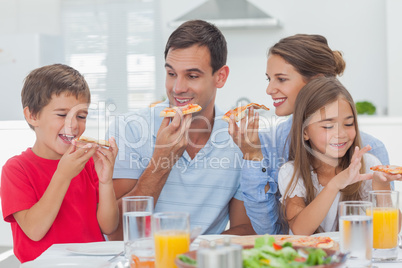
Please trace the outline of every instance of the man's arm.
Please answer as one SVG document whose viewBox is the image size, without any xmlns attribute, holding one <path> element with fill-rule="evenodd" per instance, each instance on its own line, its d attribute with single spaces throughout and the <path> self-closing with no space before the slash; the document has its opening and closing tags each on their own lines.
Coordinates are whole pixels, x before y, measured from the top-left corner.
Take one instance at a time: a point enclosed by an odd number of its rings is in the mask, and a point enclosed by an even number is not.
<svg viewBox="0 0 402 268">
<path fill-rule="evenodd" d="M 152 196 L 154 199 L 154 205 L 156 205 L 158 199 L 173 166 L 183 153 L 188 143 L 187 138 L 188 129 L 191 123 L 191 115 L 182 116 L 181 112 L 177 112 L 171 123 L 169 117 L 163 120 L 158 132 L 155 144 L 155 149 L 151 160 L 139 179 L 124 179 L 122 178 L 113 180 L 114 188 L 119 207 L 120 215 L 122 215 L 122 205 L 121 198 L 124 196 Z M 121 217 L 116 231 L 112 234 L 108 236 L 109 240 L 123 240 L 123 235 Z"/>
<path fill-rule="evenodd" d="M 246 235 L 254 235 L 256 234 L 246 213 L 246 212 L 243 201 L 233 198 L 232 199 L 229 204 L 229 210 L 230 228 L 222 233 L 223 234 Z"/>
</svg>

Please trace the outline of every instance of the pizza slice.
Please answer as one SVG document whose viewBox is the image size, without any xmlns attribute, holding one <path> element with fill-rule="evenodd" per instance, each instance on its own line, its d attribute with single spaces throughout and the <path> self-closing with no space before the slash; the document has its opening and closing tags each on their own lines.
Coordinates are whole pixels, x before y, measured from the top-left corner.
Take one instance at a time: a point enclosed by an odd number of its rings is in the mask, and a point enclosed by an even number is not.
<svg viewBox="0 0 402 268">
<path fill-rule="evenodd" d="M 282 244 L 286 242 L 291 242 L 293 246 L 312 247 L 329 249 L 333 249 L 338 246 L 337 245 L 333 239 L 329 237 L 321 236 L 291 236 L 289 237 L 285 237 L 278 239 L 280 244 Z"/>
<path fill-rule="evenodd" d="M 182 111 L 183 115 L 194 113 L 202 110 L 202 108 L 200 105 L 196 104 L 188 104 L 184 106 L 167 107 L 160 112 L 160 117 L 174 117 L 177 112 L 178 108 L 179 109 Z"/>
<path fill-rule="evenodd" d="M 376 166 L 370 167 L 371 170 L 376 171 L 384 172 L 390 174 L 402 174 L 402 166 L 390 165 L 378 165 Z"/>
<path fill-rule="evenodd" d="M 230 110 L 221 118 L 229 123 L 230 118 L 233 114 L 234 118 L 234 119 L 237 123 L 239 121 L 246 116 L 246 112 L 248 108 L 253 107 L 256 109 L 260 109 L 269 110 L 265 105 L 261 105 L 256 103 L 251 103 L 244 106 L 240 106 Z"/>
<path fill-rule="evenodd" d="M 78 137 L 80 138 L 74 139 L 80 143 L 86 144 L 87 143 L 94 143 L 102 147 L 110 147 L 110 145 L 108 141 L 99 139 L 99 140 L 94 139 L 89 137 L 83 136 Z"/>
<path fill-rule="evenodd" d="M 286 242 L 290 242 L 293 246 L 302 247 L 315 247 L 334 250 L 339 250 L 339 243 L 333 240 L 332 238 L 323 236 L 313 236 L 291 235 L 270 235 L 275 238 L 275 240 L 278 245 L 282 245 Z M 255 239 L 264 235 L 250 235 L 248 236 L 239 236 L 231 237 L 231 243 L 238 244 L 245 246 L 254 245 Z M 222 238 L 215 241 L 219 244 L 225 242 Z"/>
</svg>

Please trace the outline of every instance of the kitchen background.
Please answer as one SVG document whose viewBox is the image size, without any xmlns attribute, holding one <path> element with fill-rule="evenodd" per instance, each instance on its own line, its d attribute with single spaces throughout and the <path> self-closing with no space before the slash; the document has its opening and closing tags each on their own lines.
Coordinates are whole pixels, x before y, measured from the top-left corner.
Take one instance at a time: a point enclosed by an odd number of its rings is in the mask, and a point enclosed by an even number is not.
<svg viewBox="0 0 402 268">
<path fill-rule="evenodd" d="M 33 145 L 34 135 L 23 119 L 20 95 L 23 79 L 33 68 L 57 62 L 69 64 L 84 74 L 91 87 L 93 99 L 87 133 L 92 136 L 103 138 L 109 117 L 122 112 L 148 106 L 151 102 L 164 99 L 164 81 L 165 75 L 163 54 L 165 41 L 182 19 L 195 18 L 212 19 L 220 27 L 228 41 L 230 75 L 225 87 L 218 91 L 217 104 L 224 110 L 234 107 L 241 101 L 259 102 L 273 108 L 271 98 L 264 93 L 267 85 L 265 74 L 267 49 L 281 38 L 298 33 L 321 34 L 326 36 L 332 49 L 342 51 L 347 65 L 345 73 L 340 79 L 350 91 L 356 101 L 371 101 L 377 108 L 376 115 L 359 117 L 361 128 L 384 142 L 389 152 L 391 163 L 402 165 L 402 158 L 399 152 L 402 145 L 399 135 L 402 131 L 402 81 L 399 76 L 402 72 L 402 36 L 400 32 L 402 24 L 402 0 L 285 0 L 279 1 L 269 0 L 45 0 L 0 0 L 0 138 L 3 142 L 0 154 L 0 167 L 10 157 Z M 12 246 L 10 225 L 0 220 L 0 245 Z M 263 114 L 269 119 L 274 119 L 274 111 Z"/>
</svg>

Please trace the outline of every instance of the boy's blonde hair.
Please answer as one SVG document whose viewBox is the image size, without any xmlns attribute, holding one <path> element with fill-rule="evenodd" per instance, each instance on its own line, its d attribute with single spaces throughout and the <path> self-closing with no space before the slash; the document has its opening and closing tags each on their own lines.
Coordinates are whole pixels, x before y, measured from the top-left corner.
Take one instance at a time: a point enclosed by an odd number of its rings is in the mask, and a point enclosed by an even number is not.
<svg viewBox="0 0 402 268">
<path fill-rule="evenodd" d="M 53 95 L 59 96 L 62 93 L 67 93 L 67 95 L 72 95 L 78 98 L 86 98 L 88 103 L 90 103 L 90 91 L 87 83 L 82 75 L 78 71 L 71 67 L 63 64 L 54 64 L 52 65 L 44 66 L 31 71 L 26 78 L 21 93 L 21 99 L 23 108 L 27 107 L 32 115 L 38 115 L 45 106 L 49 104 Z M 29 126 L 33 129 L 33 126 Z"/>
</svg>

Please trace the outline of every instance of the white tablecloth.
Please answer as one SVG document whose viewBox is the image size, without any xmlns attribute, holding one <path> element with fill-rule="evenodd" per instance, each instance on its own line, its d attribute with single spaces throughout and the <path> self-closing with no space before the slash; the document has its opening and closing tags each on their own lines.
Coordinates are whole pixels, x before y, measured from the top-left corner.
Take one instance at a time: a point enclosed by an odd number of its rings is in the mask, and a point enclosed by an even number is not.
<svg viewBox="0 0 402 268">
<path fill-rule="evenodd" d="M 71 251 L 71 248 L 75 248 L 84 245 L 82 244 L 54 244 L 34 261 L 24 263 L 19 267 L 24 268 L 46 268 L 76 267 L 84 268 L 88 267 L 93 268 L 118 268 L 122 267 L 116 266 L 117 262 L 125 258 L 121 257 L 112 262 L 108 262 L 114 255 L 102 255 L 104 256 L 76 254 Z M 400 262 L 388 263 L 373 263 L 373 267 L 384 268 L 398 268 L 402 267 L 402 249 L 398 249 Z M 121 240 L 120 243 L 112 242 L 102 242 L 110 248 L 112 244 L 117 247 L 116 252 L 123 248 L 123 243 Z M 194 243 L 190 249 L 194 249 Z M 197 240 L 193 242 L 197 243 Z"/>
<path fill-rule="evenodd" d="M 124 259 L 123 257 L 116 258 L 115 261 L 109 262 L 109 260 L 115 256 L 111 254 L 109 255 L 81 254 L 72 252 L 70 248 L 78 248 L 84 244 L 78 243 L 73 243 L 71 244 L 54 244 L 43 253 L 39 257 L 32 261 L 21 264 L 20 268 L 42 268 L 53 267 L 57 268 L 66 267 L 98 268 L 115 267 L 117 262 Z M 113 252 L 119 253 L 120 249 L 124 248 L 122 240 Z M 116 246 L 116 242 L 98 242 L 101 243 L 106 243 L 107 247 Z"/>
</svg>

